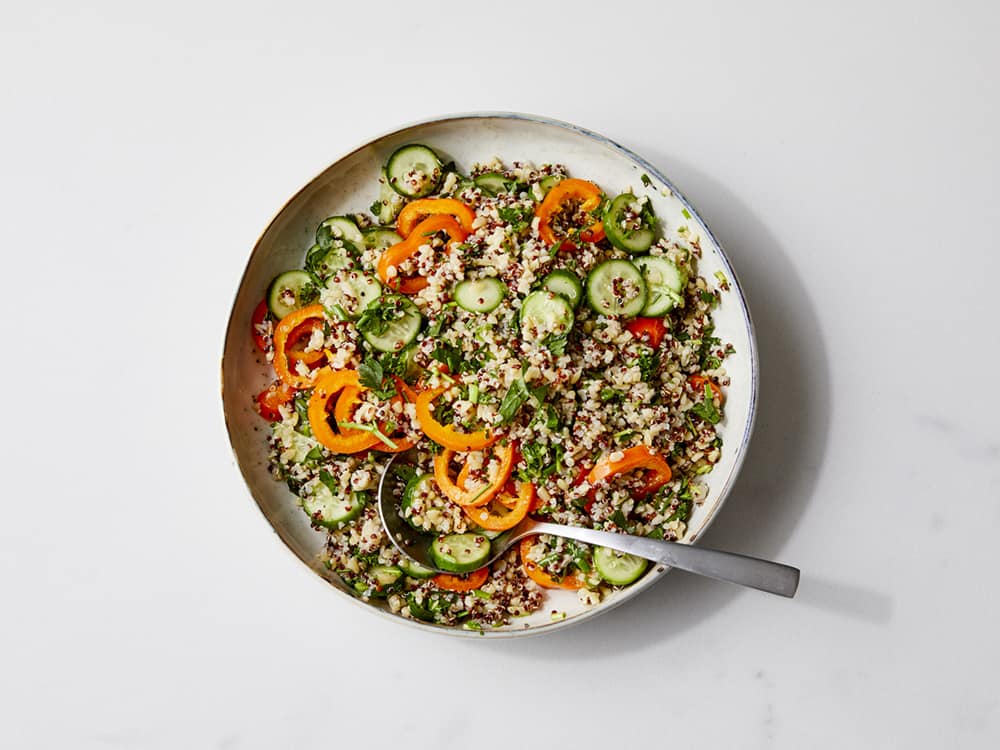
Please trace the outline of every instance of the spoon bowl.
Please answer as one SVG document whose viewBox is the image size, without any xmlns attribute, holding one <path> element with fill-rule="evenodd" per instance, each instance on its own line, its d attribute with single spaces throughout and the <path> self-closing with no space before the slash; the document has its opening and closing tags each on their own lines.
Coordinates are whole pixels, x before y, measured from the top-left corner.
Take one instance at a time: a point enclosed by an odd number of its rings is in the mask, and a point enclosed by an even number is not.
<svg viewBox="0 0 1000 750">
<path fill-rule="evenodd" d="M 541 521 L 527 517 L 516 526 L 491 540 L 490 555 L 484 566 L 492 563 L 523 537 L 538 534 L 550 534 L 612 549 L 693 573 L 791 598 L 796 592 L 800 575 L 799 570 L 790 566 L 734 553 L 691 546 L 685 544 Z M 415 463 L 416 451 L 412 449 L 392 457 L 386 465 L 379 483 L 377 507 L 382 524 L 390 540 L 401 553 L 418 564 L 442 573 L 452 573 L 438 567 L 430 554 L 430 545 L 436 536 L 418 532 L 400 514 L 400 504 L 403 493 L 403 483 L 399 466 Z"/>
</svg>

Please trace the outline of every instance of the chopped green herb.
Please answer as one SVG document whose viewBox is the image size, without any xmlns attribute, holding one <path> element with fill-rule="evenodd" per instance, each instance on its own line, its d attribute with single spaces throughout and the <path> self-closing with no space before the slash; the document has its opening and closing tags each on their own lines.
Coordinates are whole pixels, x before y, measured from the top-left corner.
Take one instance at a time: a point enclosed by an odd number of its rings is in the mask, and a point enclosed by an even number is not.
<svg viewBox="0 0 1000 750">
<path fill-rule="evenodd" d="M 518 378 L 510 387 L 501 402 L 499 409 L 499 413 L 501 417 L 501 424 L 505 425 L 510 423 L 522 406 L 528 399 L 530 395 L 522 378 Z"/>
<path fill-rule="evenodd" d="M 682 214 L 685 218 L 690 220 L 692 217 L 688 210 L 686 208 L 682 208 Z"/>
<path fill-rule="evenodd" d="M 704 396 L 702 401 L 694 405 L 690 411 L 713 425 L 718 423 L 721 418 L 721 414 L 714 404 L 712 388 L 706 383 L 704 387 Z"/>
<path fill-rule="evenodd" d="M 641 175 L 641 181 L 644 186 L 648 187 L 652 185 L 652 182 L 648 175 L 645 173 Z"/>
<path fill-rule="evenodd" d="M 372 391 L 375 396 L 381 400 L 387 400 L 398 394 L 395 385 L 391 380 L 387 382 L 381 362 L 377 359 L 367 358 L 359 365 L 357 370 L 360 384 Z"/>
</svg>

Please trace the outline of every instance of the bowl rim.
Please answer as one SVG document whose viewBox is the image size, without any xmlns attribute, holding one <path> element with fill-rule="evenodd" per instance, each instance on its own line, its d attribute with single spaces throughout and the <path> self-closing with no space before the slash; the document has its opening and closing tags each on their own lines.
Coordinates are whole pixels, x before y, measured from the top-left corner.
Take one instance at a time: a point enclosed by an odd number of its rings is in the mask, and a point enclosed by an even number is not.
<svg viewBox="0 0 1000 750">
<path fill-rule="evenodd" d="M 289 206 L 293 203 L 330 169 L 356 153 L 386 139 L 419 127 L 464 120 L 513 120 L 560 128 L 575 133 L 605 146 L 642 168 L 646 173 L 662 183 L 704 229 L 714 246 L 741 311 L 749 340 L 748 357 L 750 376 L 750 388 L 747 417 L 733 466 L 721 489 L 715 508 L 698 529 L 681 543 L 695 544 L 712 524 L 726 502 L 745 461 L 756 420 L 759 391 L 759 362 L 755 329 L 744 289 L 723 247 L 709 225 L 681 191 L 655 166 L 641 156 L 607 136 L 571 123 L 545 116 L 520 112 L 488 110 L 445 114 L 413 121 L 384 132 L 343 153 L 319 171 L 281 205 L 261 232 L 250 251 L 235 291 L 223 337 L 220 367 L 220 399 L 229 446 L 247 492 L 284 549 L 312 573 L 312 578 L 321 582 L 365 610 L 396 623 L 401 623 L 422 631 L 474 639 L 525 637 L 546 634 L 586 621 L 609 611 L 656 584 L 672 568 L 662 565 L 651 566 L 644 579 L 650 579 L 632 595 L 619 596 L 567 619 L 521 629 L 501 630 L 467 630 L 459 627 L 438 625 L 401 617 L 340 590 L 313 565 L 295 552 L 292 546 L 266 513 L 249 482 L 247 471 L 235 449 L 232 427 L 224 393 L 227 344 L 234 322 L 236 303 L 252 261 L 259 251 L 264 238 Z"/>
</svg>

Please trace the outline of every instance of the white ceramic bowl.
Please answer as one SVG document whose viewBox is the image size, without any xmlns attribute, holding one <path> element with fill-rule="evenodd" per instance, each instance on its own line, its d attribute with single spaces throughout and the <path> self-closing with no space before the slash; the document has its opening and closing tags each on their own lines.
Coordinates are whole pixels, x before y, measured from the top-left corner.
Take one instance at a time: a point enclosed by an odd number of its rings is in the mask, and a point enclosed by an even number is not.
<svg viewBox="0 0 1000 750">
<path fill-rule="evenodd" d="M 511 112 L 452 115 L 404 127 L 363 145 L 332 164 L 291 198 L 265 230 L 250 256 L 235 299 L 227 329 L 222 364 L 223 406 L 232 447 L 251 494 L 282 541 L 306 566 L 355 603 L 375 613 L 415 627 L 469 637 L 499 637 L 550 632 L 609 610 L 654 584 L 667 570 L 654 565 L 642 579 L 589 609 L 579 603 L 574 592 L 552 591 L 543 609 L 504 628 L 477 632 L 422 623 L 391 614 L 379 602 L 364 603 L 318 563 L 325 535 L 313 530 L 288 489 L 268 474 L 265 441 L 267 428 L 253 408 L 253 397 L 274 377 L 249 336 L 252 310 L 263 297 L 269 281 L 281 270 L 300 266 L 318 223 L 327 216 L 366 210 L 376 197 L 380 166 L 397 146 L 411 142 L 426 143 L 462 168 L 497 155 L 507 163 L 515 160 L 565 164 L 571 175 L 595 181 L 610 195 L 630 187 L 648 194 L 667 234 L 686 224 L 690 235 L 700 235 L 703 253 L 698 272 L 710 280 L 718 270 L 725 274 L 732 286 L 715 312 L 717 336 L 734 345 L 736 351 L 724 362 L 733 382 L 727 390 L 725 417 L 719 427 L 724 443 L 722 458 L 707 479 L 709 491 L 705 502 L 694 510 L 685 543 L 694 542 L 716 515 L 730 490 L 747 450 L 755 413 L 758 370 L 752 322 L 738 279 L 720 246 L 692 206 L 654 166 L 609 139 L 570 124 Z M 549 614 L 552 608 L 567 612 L 567 618 L 553 623 Z M 653 182 L 646 190 L 640 179 L 645 173 Z"/>
</svg>

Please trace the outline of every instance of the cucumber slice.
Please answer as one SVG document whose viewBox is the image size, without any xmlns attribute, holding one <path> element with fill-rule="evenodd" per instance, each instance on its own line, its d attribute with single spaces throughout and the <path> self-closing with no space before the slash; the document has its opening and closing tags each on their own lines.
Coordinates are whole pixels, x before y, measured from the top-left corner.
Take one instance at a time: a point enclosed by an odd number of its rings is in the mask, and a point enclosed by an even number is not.
<svg viewBox="0 0 1000 750">
<path fill-rule="evenodd" d="M 419 493 L 424 495 L 434 492 L 434 479 L 432 475 L 424 473 L 425 474 L 418 474 L 411 478 L 404 489 L 403 496 L 400 503 L 400 516 L 411 526 L 418 531 L 424 532 L 424 528 L 416 523 L 413 519 L 414 513 L 412 509 L 414 502 L 414 496 Z"/>
<path fill-rule="evenodd" d="M 583 295 L 583 286 L 576 274 L 567 270 L 556 270 L 547 275 L 542 282 L 542 288 L 563 296 L 570 302 L 574 309 L 578 307 Z"/>
<path fill-rule="evenodd" d="M 482 535 L 471 533 L 452 534 L 435 538 L 430 547 L 430 555 L 436 566 L 440 569 L 455 573 L 466 573 L 482 568 L 489 558 L 491 547 L 489 539 Z"/>
<path fill-rule="evenodd" d="M 513 181 L 509 180 L 501 174 L 493 172 L 483 174 L 478 176 L 473 179 L 473 183 L 482 190 L 491 196 L 496 196 L 502 193 L 506 193 L 510 191 Z"/>
<path fill-rule="evenodd" d="M 523 301 L 519 316 L 522 335 L 528 341 L 543 341 L 551 336 L 556 337 L 568 334 L 574 322 L 574 313 L 570 302 L 563 296 L 547 290 L 538 290 L 529 294 Z"/>
<path fill-rule="evenodd" d="M 490 540 L 494 540 L 506 532 L 502 531 L 488 530 L 476 527 L 471 532 L 485 537 Z"/>
<path fill-rule="evenodd" d="M 363 231 L 363 245 L 366 249 L 380 251 L 384 250 L 404 240 L 390 227 L 373 227 Z"/>
<path fill-rule="evenodd" d="M 634 194 L 630 192 L 619 195 L 609 203 L 602 220 L 605 234 L 613 246 L 632 254 L 646 252 L 655 240 L 655 217 L 648 202 L 640 203 Z"/>
<path fill-rule="evenodd" d="M 396 305 L 398 314 L 394 319 L 379 327 L 359 326 L 366 341 L 376 350 L 384 352 L 396 352 L 401 350 L 415 339 L 422 325 L 422 318 L 419 310 L 414 303 L 403 297 L 396 295 L 389 295 L 381 298 L 376 304 L 383 305 Z"/>
<path fill-rule="evenodd" d="M 454 299 L 458 305 L 469 312 L 486 313 L 495 309 L 501 302 L 506 295 L 507 287 L 503 282 L 493 276 L 475 280 L 465 280 L 457 284 L 454 290 Z"/>
<path fill-rule="evenodd" d="M 389 186 L 389 179 L 383 167 L 381 174 L 378 204 L 377 220 L 382 224 L 386 225 L 392 223 L 404 204 L 403 198 Z"/>
<path fill-rule="evenodd" d="M 362 248 L 363 238 L 362 233 L 353 218 L 346 216 L 334 216 L 326 219 L 320 223 L 316 233 L 316 243 L 323 247 L 330 247 L 334 245 L 336 240 L 348 243 L 355 248 Z"/>
<path fill-rule="evenodd" d="M 367 502 L 367 495 L 362 492 L 353 492 L 345 496 L 334 495 L 332 491 L 324 484 L 318 484 L 316 488 L 309 494 L 302 498 L 301 505 L 314 524 L 328 528 L 336 529 L 357 518 Z"/>
<path fill-rule="evenodd" d="M 433 577 L 438 573 L 435 570 L 424 566 L 408 558 L 401 558 L 397 566 L 408 576 L 415 579 L 425 579 Z"/>
<path fill-rule="evenodd" d="M 320 302 L 338 318 L 356 319 L 368 305 L 380 297 L 382 289 L 380 282 L 372 275 L 350 269 L 344 269 L 333 273 L 320 293 Z"/>
<path fill-rule="evenodd" d="M 380 597 L 385 596 L 397 587 L 403 581 L 403 572 L 400 567 L 393 565 L 394 566 L 375 565 L 368 569 L 368 573 L 374 581 L 375 585 L 375 595 Z"/>
<path fill-rule="evenodd" d="M 336 271 L 353 267 L 354 263 L 345 248 L 331 247 L 326 248 L 316 243 L 308 252 L 305 261 L 305 268 L 323 281 L 329 277 Z"/>
<path fill-rule="evenodd" d="M 300 308 L 316 300 L 318 291 L 313 277 L 305 271 L 299 270 L 292 270 L 280 274 L 272 280 L 267 293 L 267 300 L 268 308 L 272 315 L 279 319 Z"/>
<path fill-rule="evenodd" d="M 420 144 L 411 144 L 399 148 L 391 155 L 386 164 L 385 170 L 388 185 L 399 194 L 409 198 L 420 198 L 431 194 L 437 189 L 442 177 L 442 162 L 436 153 L 428 147 Z"/>
<path fill-rule="evenodd" d="M 636 265 L 624 260 L 609 260 L 599 264 L 590 273 L 586 282 L 586 290 L 588 302 L 594 311 L 602 315 L 613 316 L 633 317 L 641 313 L 646 304 L 647 294 L 647 287 L 642 273 Z"/>
<path fill-rule="evenodd" d="M 543 197 L 557 184 L 566 178 L 561 175 L 549 175 L 540 180 L 538 184 Z"/>
<path fill-rule="evenodd" d="M 683 302 L 683 292 L 687 283 L 686 273 L 669 260 L 660 256 L 642 256 L 633 261 L 639 267 L 647 284 L 648 291 L 646 304 L 641 313 L 644 317 L 661 317 Z"/>
<path fill-rule="evenodd" d="M 601 578 L 612 585 L 623 586 L 633 583 L 646 571 L 649 563 L 646 559 L 604 547 L 596 547 L 593 551 L 593 556 L 595 567 Z"/>
</svg>

